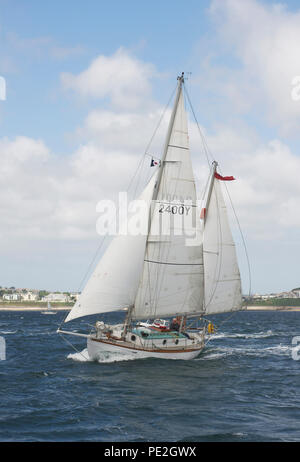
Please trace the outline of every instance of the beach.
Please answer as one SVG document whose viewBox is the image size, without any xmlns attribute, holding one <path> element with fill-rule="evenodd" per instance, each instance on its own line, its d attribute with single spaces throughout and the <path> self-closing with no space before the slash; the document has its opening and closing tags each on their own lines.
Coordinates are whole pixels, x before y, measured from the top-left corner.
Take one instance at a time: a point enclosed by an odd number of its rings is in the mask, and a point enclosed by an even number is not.
<svg viewBox="0 0 300 462">
<path fill-rule="evenodd" d="M 291 311 L 300 311 L 300 306 L 256 306 L 252 305 L 254 306 L 249 306 L 245 309 L 248 311 Z"/>
<path fill-rule="evenodd" d="M 300 307 L 294 306 L 253 306 L 255 305 L 246 307 L 246 311 L 300 311 Z M 0 306 L 0 311 L 16 311 L 14 312 L 21 311 L 47 311 L 47 306 L 40 306 L 12 305 L 6 306 L 4 305 Z M 57 305 L 52 305 L 51 308 L 52 310 L 61 311 L 70 311 L 72 307 L 68 306 Z"/>
<path fill-rule="evenodd" d="M 14 305 L 4 306 L 5 305 L 0 306 L 0 311 L 7 311 L 11 312 L 24 311 L 46 311 L 50 309 L 48 308 L 46 307 L 48 306 L 29 306 L 17 305 L 19 306 Z M 61 311 L 70 311 L 72 307 L 60 306 L 52 305 L 50 310 Z"/>
</svg>

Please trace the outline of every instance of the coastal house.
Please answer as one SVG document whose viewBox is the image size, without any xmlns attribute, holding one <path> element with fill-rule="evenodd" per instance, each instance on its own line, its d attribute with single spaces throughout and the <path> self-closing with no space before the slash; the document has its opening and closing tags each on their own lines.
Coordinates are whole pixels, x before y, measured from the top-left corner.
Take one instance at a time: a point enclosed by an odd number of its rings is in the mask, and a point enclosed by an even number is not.
<svg viewBox="0 0 300 462">
<path fill-rule="evenodd" d="M 288 292 L 283 292 L 278 294 L 277 297 L 280 298 L 298 298 L 298 296 L 292 291 Z"/>
<path fill-rule="evenodd" d="M 274 294 L 264 294 L 266 295 L 261 295 L 261 299 L 264 300 L 268 300 L 276 297 L 276 295 Z"/>
<path fill-rule="evenodd" d="M 253 300 L 261 300 L 262 298 L 263 297 L 259 294 L 253 294 L 252 297 Z"/>
<path fill-rule="evenodd" d="M 8 301 L 20 301 L 21 299 L 21 295 L 17 293 L 10 293 L 12 294 L 7 293 L 5 294 L 3 294 L 3 300 Z"/>
<path fill-rule="evenodd" d="M 28 292 L 21 293 L 21 297 L 22 301 L 37 301 L 39 297 L 38 298 L 38 294 L 35 293 L 30 291 L 26 291 Z"/>
<path fill-rule="evenodd" d="M 300 288 L 296 288 L 291 291 L 297 296 L 295 297 L 300 298 Z"/>
<path fill-rule="evenodd" d="M 69 297 L 67 294 L 59 293 L 51 293 L 42 298 L 43 303 L 44 302 L 51 302 L 64 303 L 69 302 Z"/>
</svg>

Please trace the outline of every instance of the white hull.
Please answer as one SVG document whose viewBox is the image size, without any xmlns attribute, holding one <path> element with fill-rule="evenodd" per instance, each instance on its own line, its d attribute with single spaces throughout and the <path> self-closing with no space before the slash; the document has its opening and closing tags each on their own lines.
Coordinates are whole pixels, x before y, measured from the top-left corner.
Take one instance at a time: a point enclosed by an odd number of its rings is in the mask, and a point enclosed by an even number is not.
<svg viewBox="0 0 300 462">
<path fill-rule="evenodd" d="M 136 358 L 158 358 L 162 359 L 185 360 L 190 360 L 196 358 L 204 348 L 204 343 L 199 345 L 198 347 L 190 348 L 175 349 L 171 350 L 166 348 L 165 351 L 156 351 L 144 348 L 138 348 L 134 346 L 130 346 L 127 342 L 123 342 L 123 346 L 119 343 L 101 340 L 90 337 L 87 341 L 87 346 L 89 355 L 92 360 L 96 360 L 100 359 L 104 352 L 116 353 L 121 355 L 132 356 Z"/>
</svg>

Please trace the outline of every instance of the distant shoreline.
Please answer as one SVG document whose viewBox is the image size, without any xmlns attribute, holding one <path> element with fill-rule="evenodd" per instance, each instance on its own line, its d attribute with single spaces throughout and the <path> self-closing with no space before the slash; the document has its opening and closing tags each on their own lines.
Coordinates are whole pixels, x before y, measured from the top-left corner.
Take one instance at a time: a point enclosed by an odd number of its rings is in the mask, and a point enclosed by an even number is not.
<svg viewBox="0 0 300 462">
<path fill-rule="evenodd" d="M 247 306 L 246 311 L 300 311 L 300 306 L 268 306 L 250 305 L 252 306 Z"/>
<path fill-rule="evenodd" d="M 50 309 L 45 306 L 35 306 L 17 305 L 19 306 L 14 305 L 8 306 L 0 305 L 0 311 L 7 311 L 11 312 L 18 311 L 64 311 L 69 311 L 73 308 L 72 307 L 51 305 Z"/>
<path fill-rule="evenodd" d="M 265 306 L 254 305 L 246 307 L 245 311 L 300 311 L 300 307 L 294 306 Z M 17 305 L 5 306 L 0 304 L 0 311 L 14 312 L 21 311 L 45 311 L 49 310 L 46 306 L 31 306 L 21 305 L 15 306 Z M 49 311 L 70 311 L 73 307 L 63 306 L 56 306 L 53 304 Z"/>
</svg>

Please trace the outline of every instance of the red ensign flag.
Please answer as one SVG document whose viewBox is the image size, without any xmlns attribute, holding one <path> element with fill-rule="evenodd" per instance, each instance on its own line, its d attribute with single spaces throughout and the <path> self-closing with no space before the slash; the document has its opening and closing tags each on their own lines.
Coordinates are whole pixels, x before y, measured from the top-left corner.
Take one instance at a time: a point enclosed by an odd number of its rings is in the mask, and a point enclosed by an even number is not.
<svg viewBox="0 0 300 462">
<path fill-rule="evenodd" d="M 216 171 L 214 175 L 216 179 L 224 181 L 231 181 L 236 179 L 232 176 L 226 176 L 224 177 L 220 175 L 219 175 Z"/>
</svg>

